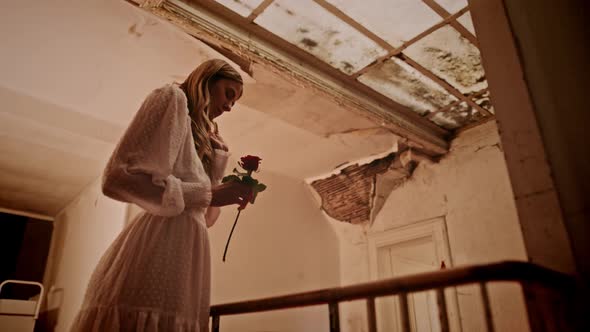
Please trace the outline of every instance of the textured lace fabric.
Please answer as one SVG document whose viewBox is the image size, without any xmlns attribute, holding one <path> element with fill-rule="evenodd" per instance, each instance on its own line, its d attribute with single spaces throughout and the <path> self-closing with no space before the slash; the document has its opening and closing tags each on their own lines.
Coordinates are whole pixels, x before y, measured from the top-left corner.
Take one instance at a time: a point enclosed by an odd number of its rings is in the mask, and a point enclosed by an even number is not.
<svg viewBox="0 0 590 332">
<path fill-rule="evenodd" d="M 211 199 L 211 184 L 219 183 L 227 162 L 228 152 L 215 150 L 211 180 L 206 173 L 194 149 L 185 94 L 175 85 L 168 85 L 154 91 L 147 97 L 113 153 L 103 175 L 103 192 L 113 199 L 137 204 L 146 211 L 140 215 L 121 232 L 102 257 L 89 282 L 82 307 L 70 331 L 148 331 L 152 332 L 185 331 L 208 331 L 210 291 L 210 254 L 207 226 L 213 224 L 215 220 L 206 220 L 205 214 L 210 219 L 216 219 L 219 214 L 218 208 L 209 207 Z"/>
</svg>

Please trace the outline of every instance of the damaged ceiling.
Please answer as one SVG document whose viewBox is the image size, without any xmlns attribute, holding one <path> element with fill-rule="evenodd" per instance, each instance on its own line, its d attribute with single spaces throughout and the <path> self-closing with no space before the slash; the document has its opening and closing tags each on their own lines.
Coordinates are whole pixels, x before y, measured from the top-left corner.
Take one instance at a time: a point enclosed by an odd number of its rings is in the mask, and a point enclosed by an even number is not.
<svg viewBox="0 0 590 332">
<path fill-rule="evenodd" d="M 335 101 L 369 114 L 384 126 L 391 128 L 394 133 L 408 140 L 408 145 L 432 155 L 444 154 L 448 145 L 444 143 L 458 130 L 485 122 L 493 118 L 493 108 L 489 101 L 489 93 L 467 0 L 296 0 L 170 0 L 148 1 L 135 0 L 156 14 L 182 27 L 193 36 L 225 48 L 238 57 L 274 66 L 283 74 L 331 95 Z M 309 71 L 321 74 L 314 77 Z"/>
<path fill-rule="evenodd" d="M 420 155 L 438 157 L 446 152 L 446 143 L 457 131 L 481 124 L 495 117 L 467 0 L 263 0 L 166 0 L 144 4 L 153 12 L 181 26 L 195 37 L 226 48 L 228 54 L 276 68 L 277 73 L 323 92 L 340 104 L 372 116 L 373 122 L 401 137 L 402 148 L 384 157 L 365 163 L 355 163 L 339 168 L 327 176 L 308 182 L 320 197 L 323 210 L 334 219 L 355 224 L 370 222 L 391 190 L 410 177 L 418 159 L 412 160 L 407 157 Z M 277 108 L 287 122 L 299 121 L 302 127 L 325 132 L 334 118 L 329 117 L 335 113 L 309 112 L 309 108 L 322 108 L 314 100 L 297 102 L 289 111 Z M 277 103 L 290 94 L 257 84 L 253 89 L 266 89 L 277 98 Z M 259 109 L 273 108 L 246 97 L 244 103 Z M 369 126 L 350 130 L 357 131 L 380 129 Z"/>
<path fill-rule="evenodd" d="M 408 179 L 411 175 L 419 161 L 426 159 L 405 146 L 401 146 L 397 150 L 383 157 L 376 158 L 366 163 L 357 163 L 341 166 L 330 175 L 309 181 L 311 186 L 317 193 L 321 201 L 321 207 L 331 218 L 353 224 L 361 224 L 372 222 L 384 204 L 391 191 Z"/>
</svg>

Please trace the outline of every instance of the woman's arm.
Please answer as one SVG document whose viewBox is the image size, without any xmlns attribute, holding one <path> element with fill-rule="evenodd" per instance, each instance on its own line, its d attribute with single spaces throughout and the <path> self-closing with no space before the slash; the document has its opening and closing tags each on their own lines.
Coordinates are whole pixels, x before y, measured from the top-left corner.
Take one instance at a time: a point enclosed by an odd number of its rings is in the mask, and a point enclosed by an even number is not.
<svg viewBox="0 0 590 332">
<path fill-rule="evenodd" d="M 151 214 L 165 216 L 174 216 L 180 214 L 188 207 L 209 206 L 212 198 L 210 186 L 199 183 L 183 182 L 172 174 L 174 163 L 188 132 L 187 125 L 186 106 L 181 92 L 171 86 L 167 86 L 154 91 L 147 97 L 123 136 L 114 152 L 103 174 L 103 193 L 111 198 L 122 201 L 135 203 Z"/>
</svg>

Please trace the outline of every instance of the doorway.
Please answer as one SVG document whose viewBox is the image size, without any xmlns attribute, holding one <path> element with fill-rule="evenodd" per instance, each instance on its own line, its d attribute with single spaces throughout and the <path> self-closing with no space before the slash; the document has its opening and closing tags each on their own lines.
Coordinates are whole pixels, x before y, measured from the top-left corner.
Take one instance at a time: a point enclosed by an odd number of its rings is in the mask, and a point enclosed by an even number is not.
<svg viewBox="0 0 590 332">
<path fill-rule="evenodd" d="M 376 280 L 392 278 L 439 270 L 443 261 L 447 267 L 451 266 L 448 243 L 444 218 L 434 219 L 376 233 L 369 235 L 369 252 L 372 278 Z M 420 332 L 441 332 L 435 291 L 427 291 L 408 294 L 409 319 L 411 331 Z M 376 304 L 378 330 L 383 331 L 402 331 L 398 296 L 391 296 L 377 299 Z M 461 331 L 458 315 L 456 293 L 454 289 L 447 289 L 445 293 L 448 309 L 450 327 L 452 331 Z"/>
</svg>

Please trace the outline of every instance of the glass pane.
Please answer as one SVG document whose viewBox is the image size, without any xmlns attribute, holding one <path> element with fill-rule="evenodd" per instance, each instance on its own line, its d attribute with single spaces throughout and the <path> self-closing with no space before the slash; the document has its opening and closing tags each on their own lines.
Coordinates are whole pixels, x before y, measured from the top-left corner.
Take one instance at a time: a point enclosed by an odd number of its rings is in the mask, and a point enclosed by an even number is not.
<svg viewBox="0 0 590 332">
<path fill-rule="evenodd" d="M 467 12 L 460 17 L 456 20 L 460 23 L 469 31 L 475 35 L 475 32 L 471 16 L 470 12 Z"/>
<path fill-rule="evenodd" d="M 404 62 L 395 57 L 373 67 L 366 73 L 360 76 L 357 80 L 395 101 L 422 115 L 436 110 L 448 105 L 457 100 L 456 98 L 448 93 L 440 86 Z"/>
<path fill-rule="evenodd" d="M 476 47 L 463 37 L 453 28 L 447 25 L 420 40 L 406 49 L 404 53 L 421 65 L 449 83 L 462 93 L 466 94 L 482 90 L 488 87 L 485 78 L 485 74 L 481 62 L 480 52 Z"/>
<path fill-rule="evenodd" d="M 399 47 L 406 41 L 411 39 L 437 23 L 441 21 L 441 17 L 428 7 L 424 2 L 415 0 L 367 0 L 363 1 L 353 0 L 327 0 L 347 15 L 395 47 Z"/>
<path fill-rule="evenodd" d="M 453 130 L 464 126 L 470 123 L 480 120 L 483 116 L 478 112 L 464 102 L 463 102 L 455 106 L 444 112 L 440 112 L 434 115 L 431 119 L 431 121 L 440 126 L 446 129 Z"/>
<path fill-rule="evenodd" d="M 258 7 L 262 2 L 264 0 L 217 0 L 215 1 L 221 4 L 242 16 L 246 17 L 250 15 L 254 9 Z"/>
<path fill-rule="evenodd" d="M 454 14 L 468 5 L 467 0 L 434 0 L 442 7 L 447 10 L 450 14 Z"/>
<path fill-rule="evenodd" d="M 352 74 L 369 64 L 379 57 L 386 54 L 386 51 L 371 40 L 321 7 L 311 0 L 300 0 L 296 1 L 280 0 L 272 3 L 255 21 L 259 25 L 304 50 L 310 53 L 345 73 Z"/>
</svg>

